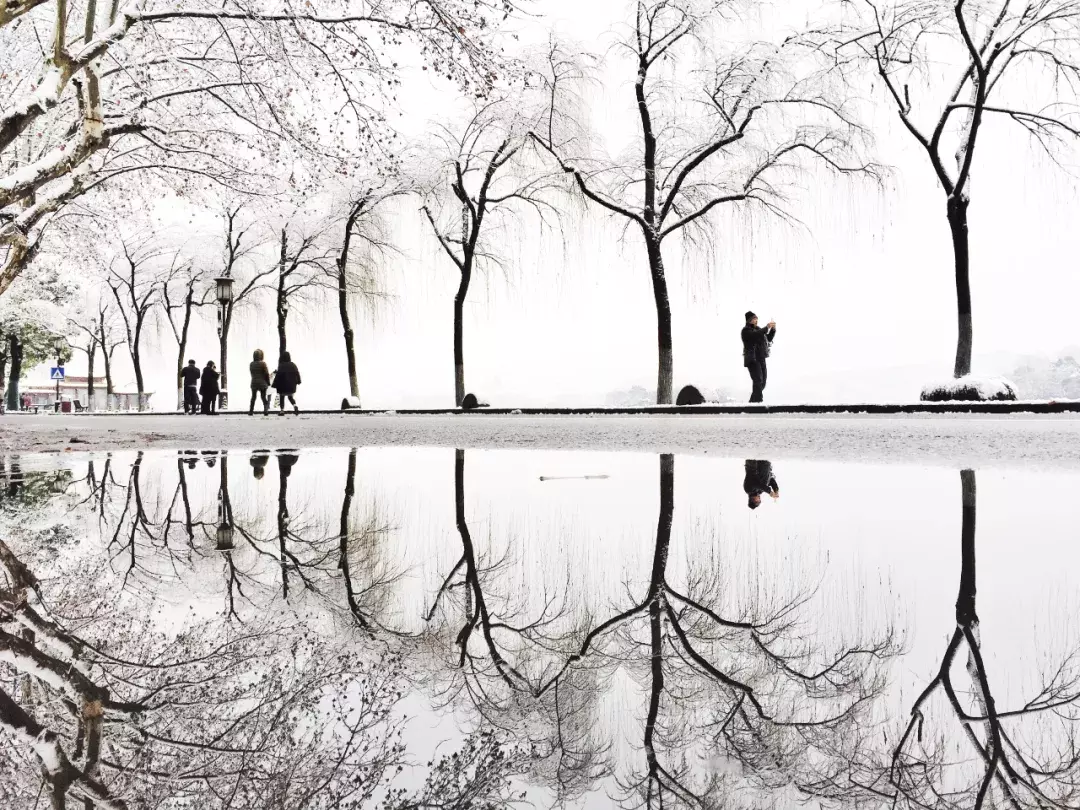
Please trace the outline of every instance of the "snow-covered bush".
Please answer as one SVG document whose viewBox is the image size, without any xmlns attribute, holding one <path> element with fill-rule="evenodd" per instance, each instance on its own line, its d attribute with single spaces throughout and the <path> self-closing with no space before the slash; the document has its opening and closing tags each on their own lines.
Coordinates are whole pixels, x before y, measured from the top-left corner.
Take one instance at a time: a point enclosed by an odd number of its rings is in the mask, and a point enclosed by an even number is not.
<svg viewBox="0 0 1080 810">
<path fill-rule="evenodd" d="M 1015 386 L 1009 381 L 1000 377 L 983 377 L 972 375 L 931 384 L 923 388 L 920 398 L 923 401 L 937 402 L 948 401 L 1013 401 L 1017 399 Z"/>
</svg>

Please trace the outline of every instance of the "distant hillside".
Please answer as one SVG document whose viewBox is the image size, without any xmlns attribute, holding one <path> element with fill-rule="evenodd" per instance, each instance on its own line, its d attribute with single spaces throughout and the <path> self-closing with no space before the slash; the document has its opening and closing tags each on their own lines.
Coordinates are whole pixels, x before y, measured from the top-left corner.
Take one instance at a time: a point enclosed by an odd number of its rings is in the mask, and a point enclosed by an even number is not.
<svg viewBox="0 0 1080 810">
<path fill-rule="evenodd" d="M 1071 354 L 1052 361 L 1036 361 L 1025 363 L 1014 370 L 1009 376 L 1016 386 L 1019 399 L 1080 399 L 1080 363 Z"/>
<path fill-rule="evenodd" d="M 656 398 L 655 389 L 648 389 L 642 386 L 634 386 L 629 389 L 610 392 L 605 396 L 605 407 L 619 408 L 648 406 L 656 404 Z M 720 403 L 730 403 L 736 401 L 727 390 L 702 388 L 701 391 L 707 402 Z M 677 395 L 678 387 L 675 392 Z"/>
</svg>

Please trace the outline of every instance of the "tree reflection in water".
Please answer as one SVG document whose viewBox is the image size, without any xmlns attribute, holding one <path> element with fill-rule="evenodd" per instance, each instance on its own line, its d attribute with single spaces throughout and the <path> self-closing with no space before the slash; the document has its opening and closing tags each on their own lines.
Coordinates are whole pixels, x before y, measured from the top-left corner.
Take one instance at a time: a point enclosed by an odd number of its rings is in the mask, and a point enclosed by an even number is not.
<svg viewBox="0 0 1080 810">
<path fill-rule="evenodd" d="M 889 806 L 908 808 L 1075 808 L 1080 800 L 1080 741 L 1077 737 L 1077 720 L 1080 715 L 1080 650 L 1072 649 L 1055 665 L 1037 672 L 1042 686 L 1020 706 L 1003 708 L 995 700 L 992 677 L 984 653 L 976 604 L 976 533 L 977 495 L 975 470 L 960 471 L 962 516 L 961 529 L 959 585 L 955 607 L 955 623 L 936 672 L 911 705 L 910 714 L 882 762 L 865 753 L 880 750 L 873 746 L 852 750 L 852 780 L 842 786 L 845 793 L 853 787 L 886 800 Z M 967 677 L 967 685 L 957 685 L 957 677 Z"/>
<path fill-rule="evenodd" d="M 571 761 L 581 761 L 594 781 L 602 772 L 617 772 L 618 798 L 626 806 L 730 806 L 732 801 L 758 802 L 763 792 L 749 799 L 746 788 L 811 790 L 821 782 L 822 769 L 835 769 L 839 741 L 869 714 L 870 704 L 884 686 L 884 664 L 899 651 L 890 631 L 862 643 L 825 651 L 823 642 L 811 643 L 796 614 L 813 593 L 800 592 L 778 602 L 773 597 L 733 613 L 726 605 L 722 572 L 698 569 L 684 586 L 675 587 L 668 574 L 674 507 L 674 456 L 660 455 L 660 507 L 649 580 L 644 594 L 606 619 L 558 635 L 546 632 L 559 618 L 550 598 L 535 620 L 492 610 L 489 591 L 500 567 L 481 563 L 464 516 L 464 450 L 455 452 L 455 505 L 463 552 L 438 591 L 426 618 L 433 619 L 442 604 L 448 621 L 460 612 L 444 608 L 455 592 L 464 592 L 464 619 L 454 639 L 462 677 L 458 691 L 467 694 L 485 723 L 509 727 L 523 724 L 521 701 L 527 697 L 550 724 L 551 757 L 559 759 L 569 730 Z M 623 768 L 602 761 L 603 749 L 580 714 L 596 707 L 582 691 L 620 670 L 631 673 L 648 695 L 641 741 L 643 767 Z M 517 661 L 558 650 L 563 662 L 536 678 Z M 512 603 L 502 596 L 495 601 L 504 609 Z M 498 683 L 508 692 L 499 697 Z"/>
<path fill-rule="evenodd" d="M 970 808 L 1065 808 L 1080 802 L 1080 745 L 1075 733 L 1080 677 L 1077 654 L 1065 655 L 1019 705 L 998 705 L 976 611 L 975 473 L 961 472 L 961 552 L 955 621 L 940 661 L 903 718 L 886 715 L 885 674 L 899 650 L 890 627 L 872 634 L 856 619 L 814 623 L 814 587 L 773 574 L 738 587 L 727 545 L 708 535 L 709 556 L 673 565 L 671 548 L 684 540 L 675 526 L 675 457 L 659 456 L 659 512 L 647 571 L 605 615 L 585 608 L 570 589 L 524 593 L 508 553 L 494 554 L 496 537 L 472 535 L 466 513 L 466 452 L 453 455 L 455 552 L 425 601 L 422 633 L 394 613 L 407 569 L 387 542 L 394 528 L 370 492 L 358 491 L 359 451 L 350 450 L 340 475 L 321 458 L 319 503 L 292 481 L 310 463 L 299 454 L 257 451 L 237 470 L 236 453 L 181 453 L 163 469 L 150 453 L 92 459 L 81 478 L 68 471 L 27 471 L 18 457 L 0 457 L 0 805 L 15 810 L 76 800 L 86 807 L 384 807 L 504 807 L 521 791 L 517 773 L 560 805 L 589 801 L 601 790 L 626 807 L 789 807 L 804 799 L 835 807 Z M 457 719 L 476 729 L 416 771 L 403 745 L 402 696 L 419 694 L 453 710 Z M 613 694 L 631 720 L 632 746 L 627 751 L 610 719 Z M 220 547 L 222 523 L 232 527 L 231 547 Z M 278 474 L 263 478 L 272 457 Z M 400 764 L 410 782 L 394 781 Z"/>
<path fill-rule="evenodd" d="M 371 807 L 390 808 L 505 806 L 512 796 L 510 778 L 524 768 L 526 752 L 488 731 L 471 735 L 421 768 L 410 761 L 401 738 L 405 723 L 399 704 L 410 677 L 402 646 L 331 632 L 287 611 L 194 612 L 199 596 L 193 593 L 183 611 L 145 596 L 154 567 L 147 561 L 156 551 L 175 571 L 183 557 L 170 554 L 167 526 L 185 523 L 179 516 L 197 511 L 168 500 L 172 520 L 157 520 L 139 485 L 144 459 L 140 453 L 129 471 L 127 497 L 119 511 L 105 510 L 119 525 L 104 527 L 105 543 L 124 547 L 113 578 L 93 544 L 83 548 L 68 531 L 63 559 L 37 528 L 4 524 L 0 545 L 0 801 L 5 810 L 28 810 L 44 800 L 57 809 L 78 801 L 88 808 L 289 808 Z M 0 507 L 16 518 L 78 503 L 54 477 L 19 474 L 5 491 Z M 336 564 L 342 547 L 336 534 L 326 540 Z M 187 562 L 196 569 L 208 558 L 191 554 Z M 184 549 L 195 527 L 182 531 Z M 159 587 L 167 591 L 171 582 L 159 576 Z M 222 482 L 229 479 L 221 456 Z M 133 571 L 145 578 L 136 588 Z"/>
</svg>

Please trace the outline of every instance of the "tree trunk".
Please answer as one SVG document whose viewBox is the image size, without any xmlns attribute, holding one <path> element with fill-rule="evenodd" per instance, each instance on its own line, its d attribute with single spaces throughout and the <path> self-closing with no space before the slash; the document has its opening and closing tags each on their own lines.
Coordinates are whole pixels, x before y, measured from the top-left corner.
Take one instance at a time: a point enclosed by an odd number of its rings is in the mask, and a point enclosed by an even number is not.
<svg viewBox="0 0 1080 810">
<path fill-rule="evenodd" d="M 660 506 L 652 572 L 650 579 L 649 613 L 650 619 L 650 666 L 651 672 L 650 695 L 643 740 L 649 774 L 652 779 L 657 779 L 659 768 L 655 747 L 655 735 L 661 698 L 664 690 L 663 651 L 663 618 L 664 606 L 661 594 L 666 578 L 666 565 L 668 561 L 674 505 L 674 455 L 663 453 L 660 457 Z"/>
<path fill-rule="evenodd" d="M 8 359 L 8 354 L 6 350 L 0 352 L 0 399 L 4 402 L 6 408 L 6 375 Z M 6 339 L 0 335 L 0 341 L 6 344 Z"/>
<path fill-rule="evenodd" d="M 283 598 L 287 601 L 289 597 L 287 542 L 289 518 L 287 503 L 288 471 L 281 466 L 279 456 L 279 483 L 277 521 L 277 526 L 279 546 L 279 562 L 281 574 Z"/>
<path fill-rule="evenodd" d="M 350 521 L 351 506 L 355 492 L 355 481 L 357 466 L 357 448 L 350 448 L 348 460 L 348 466 L 339 521 L 339 567 L 342 572 L 348 604 L 353 615 L 361 627 L 368 628 L 368 623 L 357 601 L 353 585 L 349 558 L 351 534 Z"/>
<path fill-rule="evenodd" d="M 975 536 L 976 532 L 976 485 L 975 472 L 971 470 L 961 470 L 962 500 L 961 569 L 960 585 L 956 605 L 956 621 L 959 626 L 970 627 L 979 623 L 975 608 L 976 598 Z"/>
<path fill-rule="evenodd" d="M 971 373 L 973 345 L 973 324 L 969 272 L 970 266 L 968 220 L 967 213 L 969 202 L 963 195 L 952 195 L 947 200 L 947 217 L 953 244 L 955 280 L 957 297 L 958 335 L 954 372 L 954 377 L 958 378 Z"/>
<path fill-rule="evenodd" d="M 283 228 L 281 232 L 279 262 L 279 277 L 276 298 L 277 329 L 279 345 L 278 357 L 279 361 L 287 351 L 286 324 L 287 314 L 287 300 L 286 285 L 287 275 L 286 271 L 288 242 L 286 230 Z"/>
<path fill-rule="evenodd" d="M 183 322 L 178 343 L 178 351 L 176 373 L 176 380 L 178 388 L 177 410 L 183 410 L 184 404 L 184 395 L 182 373 L 184 366 L 184 356 L 186 352 L 190 323 L 193 307 L 194 286 L 192 281 L 188 286 L 185 298 Z"/>
<path fill-rule="evenodd" d="M 95 391 L 94 375 L 95 367 L 95 361 L 97 346 L 96 340 L 91 340 L 87 352 L 88 356 L 87 409 L 92 413 L 95 409 L 94 403 Z"/>
<path fill-rule="evenodd" d="M 11 334 L 9 338 L 9 349 L 8 354 L 11 366 L 8 378 L 7 399 L 7 409 L 13 411 L 18 409 L 20 396 L 19 381 L 22 373 L 23 347 L 21 342 L 17 335 Z"/>
<path fill-rule="evenodd" d="M 139 344 L 141 329 L 141 322 L 136 328 L 135 335 L 135 339 L 131 354 L 136 381 L 137 395 L 137 410 L 141 412 L 144 410 L 145 402 L 145 390 L 143 374 L 141 364 L 141 357 L 139 348 Z"/>
<path fill-rule="evenodd" d="M 453 340 L 455 380 L 455 406 L 460 408 L 465 395 L 463 332 L 463 310 L 471 279 L 472 255 L 471 251 L 466 257 L 463 265 L 459 287 L 454 300 L 454 311 Z"/>
<path fill-rule="evenodd" d="M 348 309 L 347 275 L 345 269 L 339 266 L 337 279 L 338 287 L 338 305 L 345 343 L 347 370 L 349 378 L 350 396 L 359 400 L 359 392 L 354 343 L 354 335 Z"/>
<path fill-rule="evenodd" d="M 659 242 L 646 235 L 647 249 L 657 316 L 657 335 L 658 353 L 657 404 L 673 404 L 673 352 L 671 308 L 661 250 Z"/>
<path fill-rule="evenodd" d="M 277 304 L 277 323 L 278 343 L 279 347 L 278 354 L 279 361 L 287 351 L 287 340 L 286 331 L 287 311 L 285 308 L 285 300 L 280 289 L 279 290 Z"/>
</svg>

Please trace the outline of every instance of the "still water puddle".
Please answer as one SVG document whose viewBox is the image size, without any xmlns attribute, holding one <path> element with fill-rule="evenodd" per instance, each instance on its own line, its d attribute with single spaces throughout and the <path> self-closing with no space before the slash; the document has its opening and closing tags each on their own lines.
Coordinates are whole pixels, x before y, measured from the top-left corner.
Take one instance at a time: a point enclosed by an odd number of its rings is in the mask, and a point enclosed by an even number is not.
<svg viewBox="0 0 1080 810">
<path fill-rule="evenodd" d="M 1080 475 L 627 454 L 400 449 L 163 452 L 0 458 L 0 806 L 21 810 L 66 797 L 100 807 L 769 807 L 809 803 L 837 807 L 1067 807 L 1080 802 L 1080 627 L 1076 626 Z"/>
</svg>

